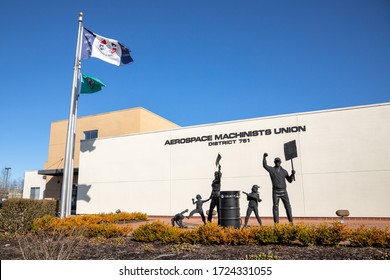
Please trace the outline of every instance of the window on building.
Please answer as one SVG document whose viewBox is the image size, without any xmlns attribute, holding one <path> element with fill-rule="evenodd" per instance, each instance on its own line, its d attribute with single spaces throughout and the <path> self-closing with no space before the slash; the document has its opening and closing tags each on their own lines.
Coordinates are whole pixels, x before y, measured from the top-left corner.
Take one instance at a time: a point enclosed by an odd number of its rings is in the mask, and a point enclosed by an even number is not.
<svg viewBox="0 0 390 280">
<path fill-rule="evenodd" d="M 30 191 L 30 199 L 39 199 L 40 189 L 40 187 L 32 187 Z"/>
<path fill-rule="evenodd" d="M 92 130 L 88 131 L 84 131 L 84 140 L 94 139 L 98 138 L 98 130 Z"/>
</svg>

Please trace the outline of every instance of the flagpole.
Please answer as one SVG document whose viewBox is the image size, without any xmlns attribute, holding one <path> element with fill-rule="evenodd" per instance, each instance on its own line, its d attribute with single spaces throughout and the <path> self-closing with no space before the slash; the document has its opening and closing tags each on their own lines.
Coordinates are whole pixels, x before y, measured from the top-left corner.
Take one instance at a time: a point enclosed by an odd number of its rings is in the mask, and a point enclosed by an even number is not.
<svg viewBox="0 0 390 280">
<path fill-rule="evenodd" d="M 82 37 L 82 33 L 83 29 L 82 22 L 83 13 L 80 12 L 78 23 L 79 23 L 76 50 L 74 69 L 72 90 L 70 104 L 70 108 L 68 122 L 66 145 L 65 151 L 64 162 L 63 182 L 62 183 L 61 198 L 60 217 L 63 218 L 70 215 L 71 211 L 71 198 L 72 194 L 74 157 L 74 152 L 76 133 L 77 110 L 79 90 L 80 78 L 81 64 L 80 60 L 81 54 Z"/>
</svg>

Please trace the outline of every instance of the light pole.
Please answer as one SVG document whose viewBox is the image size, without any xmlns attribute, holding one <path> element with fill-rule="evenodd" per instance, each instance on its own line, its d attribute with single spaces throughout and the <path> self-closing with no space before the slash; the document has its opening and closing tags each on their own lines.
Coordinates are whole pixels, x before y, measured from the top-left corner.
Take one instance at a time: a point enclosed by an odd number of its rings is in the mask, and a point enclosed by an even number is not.
<svg viewBox="0 0 390 280">
<path fill-rule="evenodd" d="M 8 180 L 9 170 L 12 168 L 8 167 L 5 167 L 6 174 L 5 175 L 5 187 L 4 185 L 5 189 L 7 189 Z"/>
</svg>

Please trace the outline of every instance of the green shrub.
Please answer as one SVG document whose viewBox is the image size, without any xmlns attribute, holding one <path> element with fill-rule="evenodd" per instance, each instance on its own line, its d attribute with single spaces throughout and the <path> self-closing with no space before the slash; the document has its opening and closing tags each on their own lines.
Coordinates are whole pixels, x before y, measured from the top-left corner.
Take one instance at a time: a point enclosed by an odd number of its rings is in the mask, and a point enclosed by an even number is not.
<svg viewBox="0 0 390 280">
<path fill-rule="evenodd" d="M 312 225 L 306 225 L 302 223 L 300 223 L 294 226 L 294 236 L 295 240 L 301 243 L 302 245 L 306 246 L 310 245 L 314 245 L 316 241 L 316 231 L 314 226 Z"/>
<path fill-rule="evenodd" d="M 85 231 L 85 236 L 88 237 L 95 237 L 112 238 L 124 236 L 128 234 L 131 230 L 131 228 L 130 227 L 126 227 L 115 224 L 89 224 L 82 227 Z"/>
<path fill-rule="evenodd" d="M 160 222 L 155 222 L 148 224 L 142 225 L 133 231 L 133 237 L 136 241 L 145 242 L 152 242 L 157 241 L 165 243 L 186 243 L 193 244 L 216 245 L 220 244 L 235 245 L 246 245 L 259 243 L 257 239 L 261 238 L 259 233 L 264 227 L 256 227 L 252 229 L 247 228 L 237 229 L 230 227 L 225 228 L 212 223 L 208 223 L 205 225 L 199 226 L 189 230 L 170 226 Z"/>
<path fill-rule="evenodd" d="M 83 229 L 84 235 L 88 237 L 99 237 L 110 238 L 124 236 L 128 235 L 132 231 L 132 227 L 128 225 L 120 225 L 117 223 L 133 220 L 140 220 L 147 219 L 147 215 L 140 213 L 127 213 L 124 212 L 116 214 L 99 214 L 85 215 L 71 216 L 64 218 L 57 218 L 49 216 L 45 216 L 34 221 L 32 228 L 33 231 L 60 231 L 69 232 L 75 228 Z"/>
<path fill-rule="evenodd" d="M 55 216 L 56 212 L 56 201 L 48 200 L 36 200 L 28 199 L 12 198 L 3 202 L 3 207 L 1 211 L 0 220 L 0 229 L 5 232 L 10 233 L 21 233 L 28 232 L 32 227 L 34 220 L 38 218 L 47 215 Z"/>
<path fill-rule="evenodd" d="M 134 221 L 147 220 L 148 218 L 147 214 L 139 212 L 130 212 L 132 213 L 125 212 L 121 212 L 119 213 L 112 213 L 104 214 L 106 213 L 98 214 L 96 216 L 99 217 L 100 218 L 102 223 L 125 223 L 130 221 Z M 89 215 L 87 216 L 91 216 L 91 215 Z"/>
<path fill-rule="evenodd" d="M 332 224 L 322 224 L 316 227 L 315 232 L 315 237 L 316 241 L 315 243 L 319 245 L 336 245 L 340 243 L 342 241 L 348 240 L 351 235 L 352 231 L 352 230 L 347 227 L 343 224 L 338 223 L 340 222 L 335 222 Z"/>
<path fill-rule="evenodd" d="M 282 225 L 278 224 L 273 227 L 269 226 L 265 226 L 237 229 L 230 227 L 225 228 L 211 223 L 191 229 L 181 229 L 164 224 L 161 222 L 152 223 L 143 225 L 133 231 L 133 236 L 136 241 L 149 242 L 159 241 L 165 243 L 182 243 L 212 245 L 224 244 L 229 245 L 273 244 L 289 244 L 292 242 L 297 242 L 303 246 L 314 245 L 337 245 L 342 241 L 350 240 L 352 245 L 367 246 L 390 246 L 390 230 L 372 229 L 361 228 L 356 230 L 347 227 L 339 223 L 329 224 L 322 224 L 317 226 L 301 224 L 294 225 L 286 224 Z"/>
<path fill-rule="evenodd" d="M 183 232 L 181 236 L 181 239 L 183 243 L 194 244 L 199 244 L 200 242 L 200 238 L 197 231 L 193 230 L 183 230 Z"/>
<path fill-rule="evenodd" d="M 376 246 L 380 247 L 389 246 L 390 242 L 390 231 L 388 227 L 386 230 L 382 230 L 375 227 L 373 228 L 366 228 L 365 226 L 361 226 L 352 233 L 350 238 L 351 244 L 351 245 L 360 246 Z"/>
<path fill-rule="evenodd" d="M 133 238 L 137 241 L 145 242 L 149 242 L 160 241 L 161 237 L 166 231 L 168 227 L 167 225 L 159 221 L 151 223 L 139 226 L 138 228 L 133 231 Z"/>
<path fill-rule="evenodd" d="M 253 233 L 253 237 L 255 241 L 256 244 L 276 244 L 278 241 L 277 237 L 274 233 L 274 231 L 271 226 L 264 226 L 260 227 L 256 227 L 251 229 L 251 230 Z"/>
<path fill-rule="evenodd" d="M 200 226 L 193 229 L 199 237 L 199 241 L 201 244 L 210 245 L 226 244 L 228 243 L 226 231 L 222 227 L 212 223 L 207 223 L 206 225 Z"/>
<path fill-rule="evenodd" d="M 142 242 L 160 242 L 168 244 L 181 244 L 185 243 L 192 244 L 217 245 L 222 244 L 228 245 L 277 244 L 290 244 L 293 242 L 304 246 L 313 245 L 337 245 L 342 241 L 350 241 L 351 245 L 356 246 L 390 246 L 390 229 L 383 230 L 375 228 L 369 229 L 362 227 L 358 229 L 353 229 L 337 222 L 332 224 L 306 225 L 302 223 L 294 225 L 286 224 L 277 224 L 274 226 L 262 226 L 247 228 L 236 229 L 232 227 L 222 227 L 212 223 L 196 227 L 192 229 L 184 229 L 165 224 L 159 221 L 142 225 L 133 231 L 131 226 L 119 224 L 123 221 L 128 221 L 130 216 L 137 217 L 144 217 L 145 214 L 128 213 L 118 219 L 114 216 L 118 214 L 105 214 L 74 216 L 61 219 L 50 216 L 45 216 L 34 221 L 32 231 L 58 231 L 69 232 L 75 229 L 81 229 L 86 237 L 98 237 L 109 238 L 125 236 L 132 234 L 134 240 Z"/>
<path fill-rule="evenodd" d="M 226 238 L 225 242 L 229 245 L 246 245 L 253 244 L 255 243 L 254 232 L 253 230 L 247 227 L 242 228 L 240 229 L 236 229 L 232 227 L 229 227 L 224 229 Z"/>
<path fill-rule="evenodd" d="M 287 244 L 294 240 L 295 239 L 294 232 L 294 226 L 290 224 L 275 224 L 274 229 L 274 234 L 276 237 L 278 243 L 281 244 Z"/>
<path fill-rule="evenodd" d="M 188 231 L 180 228 L 170 226 L 163 223 L 159 221 L 153 223 L 142 225 L 133 231 L 133 237 L 136 241 L 145 242 L 151 242 L 158 241 L 164 243 L 171 243 L 176 244 L 185 243 L 194 244 L 198 242 L 198 236 L 194 235 L 192 231 Z"/>
</svg>

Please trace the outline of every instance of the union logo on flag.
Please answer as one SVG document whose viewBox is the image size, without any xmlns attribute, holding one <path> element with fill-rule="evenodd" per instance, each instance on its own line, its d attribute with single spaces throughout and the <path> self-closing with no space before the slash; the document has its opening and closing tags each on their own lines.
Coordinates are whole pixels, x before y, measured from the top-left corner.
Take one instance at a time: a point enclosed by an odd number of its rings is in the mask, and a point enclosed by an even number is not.
<svg viewBox="0 0 390 280">
<path fill-rule="evenodd" d="M 117 49 L 117 45 L 116 44 L 106 40 L 107 39 L 104 39 L 99 42 L 98 48 L 103 55 L 111 56 L 116 53 Z"/>
<path fill-rule="evenodd" d="M 130 51 L 127 47 L 116 40 L 103 37 L 88 30 L 89 29 L 83 28 L 83 39 L 81 53 L 81 59 L 87 59 L 91 57 L 95 57 L 100 59 L 106 62 L 119 66 L 128 64 L 134 62 L 130 55 Z"/>
<path fill-rule="evenodd" d="M 95 85 L 95 80 L 91 79 L 92 78 L 87 78 L 87 82 L 91 90 L 92 89 L 93 89 Z"/>
</svg>

